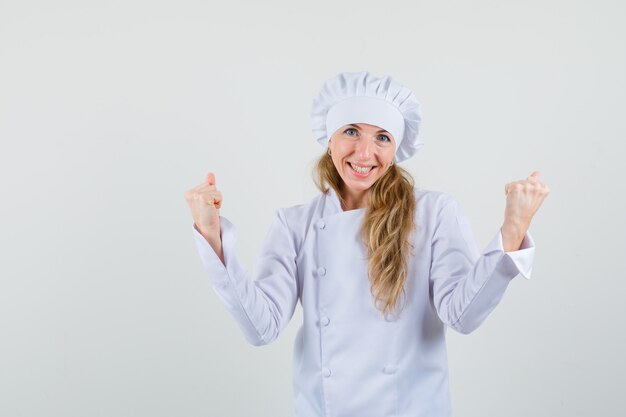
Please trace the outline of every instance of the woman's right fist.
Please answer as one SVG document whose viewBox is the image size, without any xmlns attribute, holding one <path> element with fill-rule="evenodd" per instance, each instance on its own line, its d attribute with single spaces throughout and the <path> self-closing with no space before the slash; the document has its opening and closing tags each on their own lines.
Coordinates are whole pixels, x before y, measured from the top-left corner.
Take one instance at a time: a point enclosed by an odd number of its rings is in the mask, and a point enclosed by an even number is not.
<svg viewBox="0 0 626 417">
<path fill-rule="evenodd" d="M 215 239 L 220 240 L 220 218 L 219 211 L 222 201 L 222 194 L 216 189 L 215 182 L 215 177 L 213 173 L 209 172 L 206 177 L 205 182 L 185 192 L 184 196 L 190 208 L 195 225 L 206 239 Z"/>
</svg>

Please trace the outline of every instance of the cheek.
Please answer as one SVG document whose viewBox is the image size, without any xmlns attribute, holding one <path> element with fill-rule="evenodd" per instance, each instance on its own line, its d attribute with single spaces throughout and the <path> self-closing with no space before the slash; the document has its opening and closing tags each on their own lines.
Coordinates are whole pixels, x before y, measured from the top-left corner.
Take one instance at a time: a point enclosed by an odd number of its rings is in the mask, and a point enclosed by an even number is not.
<svg viewBox="0 0 626 417">
<path fill-rule="evenodd" d="M 379 148 L 378 153 L 378 160 L 383 163 L 387 163 L 392 160 L 394 155 L 392 150 L 388 148 L 384 148 L 384 149 Z"/>
<path fill-rule="evenodd" d="M 338 172 L 341 172 L 342 168 L 342 163 L 341 158 L 340 156 L 335 154 L 335 151 L 333 151 L 332 158 L 333 163 L 335 167 Z"/>
<path fill-rule="evenodd" d="M 333 150 L 332 149 L 332 154 L 336 156 L 338 160 L 347 156 L 351 154 L 352 152 L 349 145 L 341 144 L 337 144 Z"/>
<path fill-rule="evenodd" d="M 387 150 L 385 154 L 385 159 L 388 163 L 392 161 L 394 157 L 395 153 L 395 146 L 394 148 Z"/>
</svg>

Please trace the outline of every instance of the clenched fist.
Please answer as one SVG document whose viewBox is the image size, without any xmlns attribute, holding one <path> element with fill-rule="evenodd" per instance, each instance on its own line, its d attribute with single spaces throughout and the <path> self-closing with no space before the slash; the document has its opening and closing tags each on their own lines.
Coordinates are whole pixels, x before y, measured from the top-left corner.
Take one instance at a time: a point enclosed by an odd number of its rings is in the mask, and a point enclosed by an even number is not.
<svg viewBox="0 0 626 417">
<path fill-rule="evenodd" d="M 187 191 L 184 195 L 186 200 L 189 205 L 195 225 L 203 236 L 210 242 L 221 242 L 220 236 L 221 232 L 220 227 L 219 211 L 222 201 L 222 194 L 217 189 L 215 185 L 215 177 L 213 173 L 209 172 L 206 177 L 205 182 Z"/>
<path fill-rule="evenodd" d="M 521 242 L 529 227 L 533 217 L 550 191 L 547 185 L 539 180 L 539 171 L 534 171 L 527 179 L 512 182 L 505 185 L 506 206 L 505 208 L 504 223 L 502 227 L 503 243 L 506 251 L 518 249 Z"/>
</svg>

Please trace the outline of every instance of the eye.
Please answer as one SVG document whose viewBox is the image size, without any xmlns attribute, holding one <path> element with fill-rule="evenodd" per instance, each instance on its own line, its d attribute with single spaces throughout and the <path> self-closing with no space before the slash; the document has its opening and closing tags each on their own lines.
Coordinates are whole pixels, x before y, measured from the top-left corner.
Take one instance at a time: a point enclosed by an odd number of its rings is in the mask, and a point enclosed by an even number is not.
<svg viewBox="0 0 626 417">
<path fill-rule="evenodd" d="M 387 139 L 383 141 L 385 142 L 391 142 L 391 139 L 386 135 L 380 135 L 379 138 L 383 138 Z"/>
<path fill-rule="evenodd" d="M 355 136 L 353 135 L 348 133 L 348 132 L 352 132 L 356 133 L 357 131 L 353 128 L 349 128 L 345 130 L 344 133 L 346 133 L 350 136 Z"/>
</svg>

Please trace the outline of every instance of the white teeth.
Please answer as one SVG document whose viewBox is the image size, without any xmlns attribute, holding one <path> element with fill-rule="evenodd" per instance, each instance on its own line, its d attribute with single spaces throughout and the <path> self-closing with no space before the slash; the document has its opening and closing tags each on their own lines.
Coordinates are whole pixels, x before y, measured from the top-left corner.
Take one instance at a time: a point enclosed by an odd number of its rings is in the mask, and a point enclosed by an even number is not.
<svg viewBox="0 0 626 417">
<path fill-rule="evenodd" d="M 351 163 L 350 162 L 351 167 L 356 171 L 360 173 L 368 173 L 371 169 L 373 167 L 362 168 L 355 165 Z"/>
</svg>

